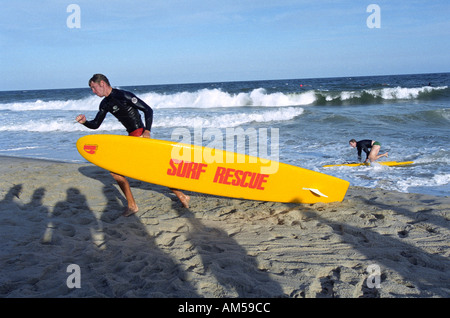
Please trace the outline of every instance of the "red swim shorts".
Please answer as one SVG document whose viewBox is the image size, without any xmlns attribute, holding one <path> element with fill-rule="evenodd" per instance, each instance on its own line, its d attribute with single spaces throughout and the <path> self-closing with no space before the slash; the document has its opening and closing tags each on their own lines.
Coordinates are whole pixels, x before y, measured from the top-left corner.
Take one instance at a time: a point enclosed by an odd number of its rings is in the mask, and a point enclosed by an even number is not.
<svg viewBox="0 0 450 318">
<path fill-rule="evenodd" d="M 132 136 L 141 137 L 144 131 L 144 128 L 141 128 L 137 129 L 129 133 L 129 136 Z"/>
</svg>

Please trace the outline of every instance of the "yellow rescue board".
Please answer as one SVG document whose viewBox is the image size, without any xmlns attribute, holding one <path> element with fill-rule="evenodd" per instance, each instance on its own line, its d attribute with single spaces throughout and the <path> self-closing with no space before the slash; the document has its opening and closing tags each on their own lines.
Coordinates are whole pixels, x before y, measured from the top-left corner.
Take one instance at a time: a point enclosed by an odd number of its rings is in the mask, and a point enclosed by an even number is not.
<svg viewBox="0 0 450 318">
<path fill-rule="evenodd" d="M 96 165 L 112 172 L 143 181 L 177 189 L 236 198 L 264 201 L 305 203 L 328 202 L 338 202 L 343 200 L 349 185 L 347 181 L 321 173 L 266 159 L 200 146 L 154 139 L 114 135 L 101 135 L 95 134 L 82 137 L 77 141 L 77 149 L 84 158 Z"/>
<path fill-rule="evenodd" d="M 386 166 L 392 166 L 409 165 L 413 163 L 413 161 L 406 161 L 402 162 L 392 161 L 381 161 L 379 162 L 377 161 L 374 163 Z M 370 163 L 349 163 L 345 164 L 339 164 L 325 165 L 322 167 L 326 167 L 345 166 L 370 166 Z"/>
</svg>

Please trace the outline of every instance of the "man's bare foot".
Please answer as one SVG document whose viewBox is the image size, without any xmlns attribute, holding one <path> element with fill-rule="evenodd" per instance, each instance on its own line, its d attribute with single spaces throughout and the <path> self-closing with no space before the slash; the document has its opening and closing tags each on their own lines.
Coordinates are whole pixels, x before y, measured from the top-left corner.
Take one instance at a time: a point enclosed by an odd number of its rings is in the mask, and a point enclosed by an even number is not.
<svg viewBox="0 0 450 318">
<path fill-rule="evenodd" d="M 184 194 L 183 194 L 179 196 L 179 198 L 181 202 L 185 208 L 189 208 L 189 205 L 190 197 Z"/>
<path fill-rule="evenodd" d="M 126 217 L 130 216 L 138 212 L 140 210 L 136 207 L 135 209 L 132 209 L 128 207 L 123 213 L 122 215 Z"/>
<path fill-rule="evenodd" d="M 175 189 L 171 188 L 173 189 L 170 189 L 177 197 L 183 205 L 185 208 L 189 208 L 189 205 L 190 197 L 186 195 L 182 192 L 179 190 Z"/>
</svg>

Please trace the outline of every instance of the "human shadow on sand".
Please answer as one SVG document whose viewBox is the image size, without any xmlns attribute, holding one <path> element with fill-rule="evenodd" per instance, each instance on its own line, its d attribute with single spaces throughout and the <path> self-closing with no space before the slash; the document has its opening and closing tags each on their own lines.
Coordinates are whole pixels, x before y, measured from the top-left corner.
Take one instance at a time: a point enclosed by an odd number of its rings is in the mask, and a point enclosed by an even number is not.
<svg viewBox="0 0 450 318">
<path fill-rule="evenodd" d="M 196 291 L 186 279 L 186 274 L 170 255 L 166 254 L 157 246 L 153 237 L 148 234 L 144 226 L 136 216 L 116 218 L 109 217 L 111 213 L 120 213 L 114 203 L 121 196 L 118 190 L 113 190 L 106 180 L 103 192 L 107 198 L 108 203 L 102 211 L 95 211 L 89 205 L 85 194 L 76 187 L 70 187 L 61 192 L 61 199 L 51 208 L 42 204 L 47 190 L 43 187 L 35 188 L 30 202 L 24 203 L 21 197 L 23 184 L 12 186 L 0 202 L 1 214 L 0 218 L 1 236 L 4 242 L 0 258 L 1 267 L 5 269 L 0 278 L 0 297 L 198 297 Z M 80 267 L 80 288 L 73 288 L 67 284 L 70 274 L 67 267 L 74 263 Z"/>
<path fill-rule="evenodd" d="M 114 286 L 114 290 L 105 296 L 112 297 L 198 297 L 194 287 L 186 280 L 186 274 L 181 267 L 172 257 L 161 250 L 157 245 L 154 238 L 147 231 L 145 226 L 136 214 L 128 217 L 122 217 L 123 207 L 127 203 L 120 191 L 113 185 L 115 182 L 107 171 L 94 167 L 83 167 L 78 170 L 84 175 L 102 182 L 104 195 L 107 200 L 107 204 L 101 213 L 99 219 L 101 228 L 98 234 L 98 245 L 101 246 L 99 253 L 103 261 L 112 266 L 103 270 L 104 274 L 102 280 L 103 285 Z M 94 274 L 93 277 L 103 275 L 98 275 Z"/>
<path fill-rule="evenodd" d="M 373 288 L 369 288 L 366 280 L 362 286 L 362 297 L 373 298 L 381 297 L 380 292 L 389 274 L 388 268 L 404 278 L 404 281 L 398 283 L 404 284 L 406 288 L 416 288 L 421 291 L 431 291 L 417 294 L 413 292 L 408 296 L 415 297 L 428 297 L 431 295 L 437 295 L 443 297 L 450 297 L 446 286 L 450 286 L 450 277 L 448 274 L 450 267 L 450 263 L 449 259 L 437 254 L 431 254 L 420 248 L 402 241 L 400 238 L 396 238 L 390 235 L 386 236 L 376 232 L 368 228 L 363 228 L 336 221 L 329 220 L 321 216 L 313 209 L 305 207 L 304 212 L 308 217 L 316 219 L 321 223 L 329 225 L 333 231 L 341 237 L 342 243 L 350 245 L 356 250 L 363 254 L 371 263 L 379 266 L 381 270 L 380 281 L 381 289 Z M 327 277 L 323 278 L 322 282 L 323 292 L 315 297 L 333 297 L 333 279 L 339 276 L 339 267 L 334 272 Z M 405 296 L 409 295 L 397 294 L 391 292 L 390 297 Z"/>
<path fill-rule="evenodd" d="M 279 283 L 273 280 L 268 272 L 259 269 L 257 259 L 247 253 L 247 252 L 236 240 L 231 237 L 222 229 L 204 225 L 202 221 L 189 209 L 180 207 L 178 203 L 174 203 L 172 208 L 176 210 L 180 217 L 185 218 L 189 225 L 189 230 L 187 234 L 187 238 L 196 250 L 201 258 L 205 274 L 213 275 L 222 288 L 222 294 L 217 296 L 224 297 L 286 297 Z"/>
<path fill-rule="evenodd" d="M 184 218 L 189 224 L 189 231 L 186 235 L 186 240 L 192 244 L 201 258 L 205 274 L 213 275 L 220 285 L 218 297 L 283 297 L 284 293 L 280 285 L 270 277 L 269 273 L 259 270 L 257 261 L 255 257 L 248 255 L 247 251 L 234 239 L 221 229 L 205 226 L 201 220 L 195 217 L 194 213 L 189 209 L 184 208 L 176 199 L 172 204 L 172 208 L 180 218 Z M 124 206 L 123 195 L 111 185 L 112 178 L 104 178 L 105 174 L 93 167 L 81 167 L 80 172 L 85 175 L 96 178 L 105 184 L 105 195 L 108 199 L 109 206 L 104 210 L 113 211 L 117 209 L 121 201 Z M 130 181 L 130 186 L 139 187 L 172 197 L 166 187 Z M 145 227 L 135 214 L 124 222 L 118 224 L 131 222 L 140 227 Z M 107 213 L 101 213 L 107 218 Z"/>
</svg>

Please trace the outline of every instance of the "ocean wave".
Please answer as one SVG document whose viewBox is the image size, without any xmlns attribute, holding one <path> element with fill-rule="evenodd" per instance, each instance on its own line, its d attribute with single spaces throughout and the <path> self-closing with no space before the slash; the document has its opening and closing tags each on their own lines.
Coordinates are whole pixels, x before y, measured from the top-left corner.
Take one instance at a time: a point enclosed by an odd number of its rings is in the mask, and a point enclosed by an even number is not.
<svg viewBox="0 0 450 318">
<path fill-rule="evenodd" d="M 248 92 L 243 92 L 234 94 L 222 91 L 221 89 L 202 89 L 195 92 L 181 92 L 173 94 L 168 94 L 148 93 L 142 94 L 141 98 L 147 103 L 156 109 L 161 108 L 212 108 L 235 107 L 251 106 L 268 107 L 300 106 L 312 104 L 316 99 L 314 91 L 310 91 L 298 94 L 288 94 L 280 92 L 269 93 L 263 88 L 258 88 Z"/>
<path fill-rule="evenodd" d="M 36 149 L 40 147 L 36 146 L 29 146 L 27 147 L 16 147 L 8 149 L 2 149 L 2 151 L 9 152 L 20 151 L 25 150 Z"/>
<path fill-rule="evenodd" d="M 0 111 L 33 111 L 56 110 L 63 110 L 67 111 L 74 110 L 84 111 L 93 110 L 97 110 L 100 102 L 99 98 L 95 96 L 89 97 L 77 100 L 58 100 L 44 101 L 39 99 L 35 101 L 23 102 L 17 102 L 0 104 Z"/>
<path fill-rule="evenodd" d="M 154 127 L 161 127 L 165 128 L 178 127 L 193 127 L 216 128 L 220 128 L 235 127 L 255 122 L 259 123 L 263 122 L 286 121 L 293 119 L 303 113 L 305 109 L 298 107 L 289 107 L 287 108 L 280 108 L 276 110 L 257 112 L 250 112 L 209 116 L 184 116 L 166 117 L 161 120 L 159 120 L 154 123 Z"/>
<path fill-rule="evenodd" d="M 388 124 L 409 124 L 409 125 L 422 123 L 429 125 L 436 128 L 442 126 L 447 127 L 450 121 L 450 109 L 433 109 L 435 110 L 413 111 L 406 114 L 400 113 L 387 115 L 383 114 L 377 116 L 378 120 L 379 120 Z"/>
<path fill-rule="evenodd" d="M 274 107 L 295 106 L 308 105 L 314 103 L 316 99 L 314 91 L 310 91 L 298 94 L 288 94 L 280 92 L 268 93 L 264 88 L 259 88 L 246 93 L 245 92 L 234 94 L 223 91 L 219 89 L 203 89 L 193 92 L 186 91 L 168 94 L 151 92 L 147 93 L 138 94 L 140 98 L 150 106 L 155 109 L 188 108 L 217 108 L 240 107 L 252 106 L 265 107 Z M 95 96 L 91 96 L 77 100 L 63 100 L 43 101 L 8 103 L 0 104 L 0 110 L 19 111 L 65 110 L 68 111 L 93 111 L 97 110 L 101 99 Z"/>
<path fill-rule="evenodd" d="M 433 87 L 426 86 L 417 88 L 389 87 L 377 89 L 349 90 L 333 91 L 312 89 L 300 92 L 275 92 L 269 93 L 265 88 L 257 88 L 248 92 L 230 93 L 217 88 L 211 89 L 201 89 L 193 92 L 185 91 L 173 93 L 161 93 L 151 92 L 138 94 L 140 98 L 154 109 L 199 108 L 258 107 L 283 107 L 292 106 L 323 105 L 370 104 L 384 101 L 403 100 L 415 100 L 439 98 L 449 98 L 450 92 L 447 86 Z M 0 111 L 31 111 L 54 110 L 79 111 L 96 111 L 101 100 L 96 95 L 80 99 L 58 100 L 45 101 L 41 100 L 0 104 Z"/>
<path fill-rule="evenodd" d="M 42 133 L 49 132 L 65 132 L 86 131 L 87 128 L 73 120 L 67 119 L 62 119 L 50 121 L 47 119 L 38 119 L 36 120 L 29 120 L 24 122 L 19 125 L 4 125 L 0 126 L 0 132 L 9 132 L 22 131 Z M 105 121 L 102 125 L 98 130 L 99 131 L 124 130 L 123 126 L 119 123 L 114 121 Z"/>
<path fill-rule="evenodd" d="M 353 104 L 369 104 L 386 101 L 417 100 L 439 98 L 446 95 L 444 94 L 449 92 L 448 87 L 444 86 L 436 87 L 426 86 L 414 88 L 407 88 L 398 86 L 400 87 L 389 87 L 377 89 L 350 90 L 333 92 L 327 91 L 318 91 L 316 94 L 317 98 L 316 105 L 323 105 L 332 104 L 336 105 Z"/>
<path fill-rule="evenodd" d="M 430 178 L 414 177 L 409 177 L 398 181 L 397 184 L 399 191 L 404 192 L 408 192 L 409 188 L 420 187 L 436 187 L 446 185 L 450 183 L 450 174 L 436 174 Z"/>
<path fill-rule="evenodd" d="M 286 121 L 290 120 L 302 114 L 304 110 L 299 107 L 290 107 L 258 112 L 243 112 L 228 114 L 213 114 L 209 113 L 205 114 L 193 113 L 189 115 L 161 116 L 155 117 L 152 127 L 157 128 L 193 127 L 216 128 L 236 127 L 254 122 L 263 122 Z M 66 132 L 85 131 L 89 129 L 77 123 L 69 118 L 59 118 L 54 120 L 43 119 L 32 119 L 24 122 L 19 125 L 15 125 L 7 124 L 0 126 L 0 131 L 14 131 L 45 132 Z M 108 117 L 102 124 L 97 131 L 99 132 L 124 130 L 123 125 L 112 117 Z"/>
</svg>

